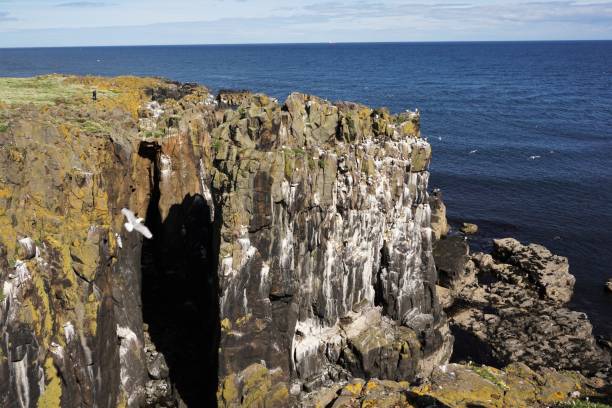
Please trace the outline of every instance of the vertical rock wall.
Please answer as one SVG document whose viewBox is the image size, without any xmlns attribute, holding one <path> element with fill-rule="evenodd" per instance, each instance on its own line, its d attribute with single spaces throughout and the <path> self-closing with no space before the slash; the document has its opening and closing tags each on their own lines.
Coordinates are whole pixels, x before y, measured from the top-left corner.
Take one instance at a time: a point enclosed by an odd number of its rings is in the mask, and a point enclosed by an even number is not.
<svg viewBox="0 0 612 408">
<path fill-rule="evenodd" d="M 109 134 L 88 132 L 72 124 L 76 112 L 64 107 L 42 109 L 29 106 L 12 112 L 11 130 L 0 135 L 0 278 L 2 282 L 0 308 L 0 407 L 60 407 L 90 406 L 111 407 L 128 402 L 128 396 L 142 383 L 142 318 L 139 304 L 140 280 L 140 240 L 137 236 L 124 234 L 119 210 L 123 207 L 136 207 L 137 197 L 131 195 L 131 168 L 140 161 L 131 144 L 137 133 L 131 116 L 120 111 L 95 114 L 97 119 L 115 123 Z M 147 184 L 141 191 L 142 199 L 147 197 Z M 95 113 L 80 112 L 86 119 Z"/>
</svg>

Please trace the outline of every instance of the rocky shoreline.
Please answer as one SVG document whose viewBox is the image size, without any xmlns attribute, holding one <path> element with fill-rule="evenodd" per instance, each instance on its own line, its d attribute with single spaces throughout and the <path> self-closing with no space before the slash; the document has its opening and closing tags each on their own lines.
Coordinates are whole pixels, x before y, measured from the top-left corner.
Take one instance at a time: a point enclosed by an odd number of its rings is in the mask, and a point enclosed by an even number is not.
<svg viewBox="0 0 612 408">
<path fill-rule="evenodd" d="M 348 102 L 333 103 L 313 96 L 292 93 L 284 103 L 248 91 L 212 93 L 202 86 L 149 78 L 47 77 L 0 81 L 0 359 L 0 406 L 21 407 L 298 407 L 402 407 L 421 406 L 478 407 L 550 406 L 584 398 L 606 401 L 610 392 L 610 351 L 605 342 L 596 343 L 587 316 L 567 309 L 575 282 L 566 260 L 537 245 L 525 246 L 512 239 L 496 240 L 493 254 L 471 253 L 465 237 L 450 236 L 441 192 L 428 190 L 431 147 L 421 136 L 419 112 L 397 114 Z M 152 236 L 150 240 L 123 224 L 124 207 L 143 219 Z M 42 91 L 35 103 L 23 98 L 22 89 Z M 477 234 L 477 226 L 464 224 L 464 234 Z M 90 101 L 91 88 L 97 89 L 98 101 Z"/>
</svg>

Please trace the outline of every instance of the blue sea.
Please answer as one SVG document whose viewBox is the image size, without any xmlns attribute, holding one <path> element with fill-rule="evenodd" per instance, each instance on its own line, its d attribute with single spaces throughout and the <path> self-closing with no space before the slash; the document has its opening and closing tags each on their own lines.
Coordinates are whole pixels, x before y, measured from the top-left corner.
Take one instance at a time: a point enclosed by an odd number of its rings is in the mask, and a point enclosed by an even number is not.
<svg viewBox="0 0 612 408">
<path fill-rule="evenodd" d="M 52 73 L 111 75 L 151 75 L 204 84 L 216 91 L 221 88 L 243 88 L 266 93 L 282 100 L 293 90 L 314 94 L 333 100 L 351 100 L 374 106 L 385 106 L 395 112 L 418 107 L 422 114 L 422 130 L 434 148 L 431 185 L 442 189 L 452 223 L 473 222 L 481 227 L 480 235 L 473 241 L 476 246 L 486 246 L 491 238 L 513 236 L 525 242 L 542 243 L 556 253 L 569 257 L 572 273 L 578 278 L 572 307 L 589 314 L 598 334 L 612 335 L 612 295 L 604 292 L 604 282 L 612 276 L 612 42 L 508 42 L 504 43 L 426 43 L 114 47 L 25 49 L 0 49 L 0 76 L 28 76 Z"/>
</svg>

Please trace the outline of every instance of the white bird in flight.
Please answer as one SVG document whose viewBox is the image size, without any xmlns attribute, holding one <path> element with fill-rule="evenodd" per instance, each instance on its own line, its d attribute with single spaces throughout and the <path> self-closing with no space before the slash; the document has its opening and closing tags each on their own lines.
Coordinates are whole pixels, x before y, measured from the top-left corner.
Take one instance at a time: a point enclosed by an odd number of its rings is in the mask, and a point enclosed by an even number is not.
<svg viewBox="0 0 612 408">
<path fill-rule="evenodd" d="M 528 158 L 531 160 L 535 160 L 541 158 L 541 156 L 533 155 Z"/>
<path fill-rule="evenodd" d="M 151 239 L 153 236 L 149 229 L 143 224 L 144 218 L 136 218 L 135 214 L 129 209 L 123 208 L 121 211 L 123 215 L 127 218 L 127 222 L 123 224 L 128 232 L 136 231 L 142 234 L 146 239 Z"/>
<path fill-rule="evenodd" d="M 478 152 L 478 150 L 473 150 L 468 153 L 470 154 L 474 154 Z"/>
</svg>

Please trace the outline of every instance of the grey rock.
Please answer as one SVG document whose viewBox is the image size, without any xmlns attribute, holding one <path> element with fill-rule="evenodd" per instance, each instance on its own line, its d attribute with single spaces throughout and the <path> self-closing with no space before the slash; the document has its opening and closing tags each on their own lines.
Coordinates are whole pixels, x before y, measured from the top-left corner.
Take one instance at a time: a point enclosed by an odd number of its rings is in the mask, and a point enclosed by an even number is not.
<svg viewBox="0 0 612 408">
<path fill-rule="evenodd" d="M 512 239 L 496 240 L 493 255 L 478 253 L 471 255 L 464 265 L 465 275 L 475 274 L 477 279 L 471 280 L 459 279 L 445 283 L 451 292 L 455 302 L 461 302 L 462 308 L 448 308 L 451 328 L 456 337 L 455 356 L 459 358 L 496 366 L 504 366 L 513 362 L 522 362 L 534 368 L 552 367 L 559 369 L 580 371 L 587 375 L 602 372 L 609 376 L 610 354 L 598 345 L 592 333 L 592 327 L 586 315 L 569 309 L 563 306 L 564 301 L 570 298 L 574 280 L 570 274 L 567 260 L 552 254 L 542 246 L 536 245 L 525 246 Z M 464 255 L 460 253 L 459 260 L 465 260 Z M 551 277 L 557 277 L 557 282 Z"/>
<path fill-rule="evenodd" d="M 169 370 L 164 357 L 162 353 L 155 353 L 157 354 L 147 359 L 147 367 L 149 375 L 152 379 L 159 380 L 167 378 L 169 374 Z"/>
<path fill-rule="evenodd" d="M 509 238 L 494 240 L 494 255 L 500 260 L 511 265 L 518 267 L 522 271 L 526 272 L 531 280 L 535 282 L 542 296 L 552 301 L 562 304 L 568 303 L 571 299 L 575 282 L 575 277 L 569 273 L 569 263 L 567 258 L 552 254 L 549 250 L 540 245 L 532 244 L 525 246 L 516 240 Z"/>
<path fill-rule="evenodd" d="M 20 257 L 25 260 L 28 260 L 34 258 L 37 250 L 36 245 L 33 239 L 29 237 L 25 237 L 19 240 L 18 240 L 20 247 Z"/>
<path fill-rule="evenodd" d="M 450 237 L 435 242 L 433 246 L 433 255 L 438 273 L 438 279 L 441 285 L 447 287 L 452 287 L 456 285 L 464 286 L 468 283 L 463 281 L 466 279 L 470 279 L 470 275 L 466 273 L 466 263 L 469 258 L 469 246 L 465 240 L 461 237 Z"/>
<path fill-rule="evenodd" d="M 447 236 L 450 228 L 449 227 L 446 214 L 446 207 L 443 201 L 442 193 L 438 190 L 434 190 L 429 200 L 429 204 L 431 209 L 431 226 L 434 237 L 437 240 Z"/>
<path fill-rule="evenodd" d="M 461 230 L 465 235 L 472 235 L 477 233 L 479 228 L 478 227 L 477 225 L 472 223 L 468 223 L 464 222 L 462 225 Z"/>
</svg>

